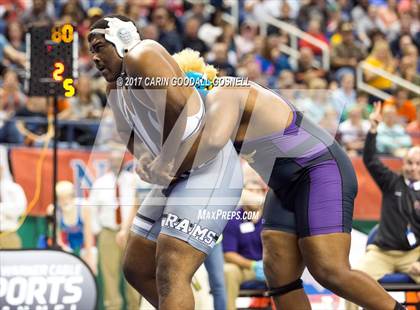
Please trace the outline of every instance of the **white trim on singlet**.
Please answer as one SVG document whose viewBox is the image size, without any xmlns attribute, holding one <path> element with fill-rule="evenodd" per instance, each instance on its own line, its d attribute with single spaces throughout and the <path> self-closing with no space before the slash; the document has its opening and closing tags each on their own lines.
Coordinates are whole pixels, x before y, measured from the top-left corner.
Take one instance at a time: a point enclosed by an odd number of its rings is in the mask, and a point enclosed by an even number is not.
<svg viewBox="0 0 420 310">
<path fill-rule="evenodd" d="M 198 112 L 195 115 L 187 117 L 187 121 L 185 130 L 182 138 L 182 142 L 186 140 L 198 131 L 201 125 L 205 112 L 205 105 L 201 96 L 198 94 L 199 95 L 200 103 L 200 108 Z M 198 93 L 197 89 L 195 91 Z"/>
</svg>

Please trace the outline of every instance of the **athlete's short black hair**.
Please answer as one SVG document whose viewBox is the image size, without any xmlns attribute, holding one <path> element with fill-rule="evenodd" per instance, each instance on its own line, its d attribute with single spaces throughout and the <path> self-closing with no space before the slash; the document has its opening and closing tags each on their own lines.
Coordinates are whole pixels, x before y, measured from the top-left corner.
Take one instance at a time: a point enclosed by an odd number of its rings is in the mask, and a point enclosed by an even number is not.
<svg viewBox="0 0 420 310">
<path fill-rule="evenodd" d="M 137 27 L 134 21 L 127 17 L 123 15 L 115 14 L 110 14 L 112 15 L 108 15 L 101 18 L 91 25 L 90 30 L 91 31 L 95 29 L 106 29 L 108 26 L 108 21 L 104 19 L 106 18 L 117 18 L 125 22 L 131 22 Z M 88 36 L 88 40 L 89 42 L 92 38 L 93 34 L 89 34 Z"/>
<path fill-rule="evenodd" d="M 106 18 L 117 18 L 125 22 L 131 22 L 135 25 L 136 25 L 134 21 L 127 17 L 123 15 L 113 14 L 109 15 L 107 15 L 101 18 L 91 25 L 90 30 L 97 29 L 106 29 L 108 26 L 108 21 L 104 19 Z"/>
</svg>

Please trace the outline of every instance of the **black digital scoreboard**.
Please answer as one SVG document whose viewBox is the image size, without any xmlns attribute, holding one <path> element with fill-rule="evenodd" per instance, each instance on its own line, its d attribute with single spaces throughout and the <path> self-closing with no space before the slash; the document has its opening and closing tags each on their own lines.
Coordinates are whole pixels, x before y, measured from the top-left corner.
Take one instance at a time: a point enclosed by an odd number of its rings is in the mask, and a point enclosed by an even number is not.
<svg viewBox="0 0 420 310">
<path fill-rule="evenodd" d="M 29 68 L 25 85 L 25 89 L 29 96 L 60 96 L 71 97 L 75 95 L 74 81 L 78 75 L 77 65 L 78 57 L 78 36 L 73 25 L 69 24 L 49 26 L 31 27 L 28 32 L 26 38 L 27 61 Z"/>
</svg>

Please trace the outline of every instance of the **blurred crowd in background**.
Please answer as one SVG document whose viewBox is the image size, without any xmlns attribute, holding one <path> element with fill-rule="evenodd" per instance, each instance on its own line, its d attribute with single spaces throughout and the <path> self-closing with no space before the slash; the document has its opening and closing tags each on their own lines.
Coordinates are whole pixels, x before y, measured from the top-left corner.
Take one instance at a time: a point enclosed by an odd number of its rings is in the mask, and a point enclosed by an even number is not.
<svg viewBox="0 0 420 310">
<path fill-rule="evenodd" d="M 59 98 L 59 148 L 86 148 L 118 140 L 106 98 L 106 83 L 90 58 L 87 37 L 90 25 L 105 15 L 112 14 L 126 15 L 136 22 L 142 38 L 159 41 L 172 55 L 187 47 L 199 51 L 207 62 L 219 69 L 219 76 L 245 77 L 273 90 L 292 102 L 310 119 L 329 131 L 343 146 L 351 157 L 361 155 L 369 125 L 368 117 L 377 98 L 358 89 L 356 74 L 361 63 L 365 62 L 420 87 L 420 3 L 415 0 L 150 0 L 0 0 L 0 112 L 0 144 L 34 147 L 51 142 L 51 132 L 48 128 L 48 116 L 51 112 L 51 101 L 43 97 L 28 97 L 24 90 L 26 53 L 25 34 L 31 25 L 42 25 L 49 22 L 72 23 L 79 33 L 79 74 L 74 98 Z M 104 295 L 121 303 L 120 299 L 111 294 L 118 292 L 121 251 L 130 221 L 130 211 L 123 212 L 123 222 L 118 224 L 114 209 L 80 211 L 82 204 L 76 199 L 72 183 L 59 182 L 58 186 L 59 224 L 61 230 L 72 234 L 72 240 L 59 240 L 60 245 L 74 241 L 78 250 L 84 242 L 84 258 L 94 272 L 97 268 L 96 257 L 88 251 L 95 243 L 93 235 L 98 235 L 96 243 L 99 253 L 115 254 L 109 264 L 101 257 L 100 269 L 110 276 L 105 281 Z M 420 97 L 413 92 L 397 86 L 387 78 L 364 71 L 364 81 L 369 85 L 390 95 L 383 107 L 383 120 L 378 127 L 377 152 L 392 156 L 402 157 L 411 145 L 420 145 Z M 284 47 L 290 45 L 291 36 L 273 26 L 263 27 L 267 15 L 297 27 L 328 45 L 330 56 L 329 71 L 319 64 L 323 61 L 321 48 L 303 40 L 298 40 L 299 54 L 294 58 L 284 53 Z M 3 177 L 3 187 L 14 190 L 13 199 L 3 201 L 3 212 L 0 217 L 4 226 L 6 216 L 10 217 L 10 229 L 17 228 L 19 216 L 25 211 L 26 197 L 20 186 L 7 183 Z M 250 279 L 264 280 L 261 269 L 255 268 L 244 278 L 233 277 L 238 268 L 232 265 L 232 273 L 225 273 L 228 304 L 234 302 L 241 282 Z M 118 186 L 104 196 L 91 193 L 88 200 L 96 207 L 102 205 L 98 200 L 119 201 Z M 226 235 L 223 247 L 226 253 L 240 236 L 233 223 Z M 250 262 L 255 260 L 261 268 L 261 244 L 245 243 L 259 250 L 256 255 L 245 256 Z M 109 171 L 93 185 L 121 177 L 113 175 L 111 159 Z M 233 15 L 238 4 L 238 27 L 226 20 L 226 14 Z M 9 246 L 20 247 L 18 236 L 8 235 Z M 140 194 L 131 191 L 125 196 L 141 201 Z M 102 221 L 98 227 L 90 227 L 91 217 Z M 116 237 L 103 236 L 110 228 Z M 214 295 L 215 305 L 224 296 Z M 234 250 L 241 255 L 249 249 Z M 148 187 L 143 183 L 140 187 L 147 193 Z M 247 211 L 247 203 L 242 201 L 242 208 Z M 254 219 L 257 228 L 260 220 L 259 216 Z M 234 263 L 225 255 L 227 265 Z M 121 249 L 109 251 L 110 246 Z M 4 175 L 0 169 L 0 181 Z M 132 299 L 138 304 L 138 296 Z M 129 191 L 131 186 L 122 186 Z"/>
</svg>

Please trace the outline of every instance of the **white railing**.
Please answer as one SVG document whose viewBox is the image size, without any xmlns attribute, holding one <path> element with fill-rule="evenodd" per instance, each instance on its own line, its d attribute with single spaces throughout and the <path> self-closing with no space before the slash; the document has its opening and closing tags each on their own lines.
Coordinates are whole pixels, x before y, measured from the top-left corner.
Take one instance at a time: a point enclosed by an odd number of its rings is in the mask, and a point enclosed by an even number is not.
<svg viewBox="0 0 420 310">
<path fill-rule="evenodd" d="M 330 68 L 330 48 L 326 43 L 301 30 L 295 26 L 277 19 L 267 13 L 264 17 L 264 21 L 260 25 L 261 34 L 266 35 L 268 25 L 271 25 L 287 33 L 290 37 L 290 46 L 284 45 L 280 47 L 281 51 L 296 60 L 299 58 L 299 47 L 298 43 L 300 38 L 321 49 L 322 53 L 322 60 L 321 65 L 324 70 L 328 71 Z M 365 62 L 360 62 L 357 68 L 357 85 L 358 89 L 362 90 L 379 98 L 386 100 L 392 96 L 387 93 L 382 91 L 364 82 L 364 71 L 370 71 L 370 72 L 388 79 L 394 83 L 415 93 L 420 96 L 420 87 L 398 76 L 371 65 Z M 227 1 L 231 8 L 231 14 L 225 13 L 221 16 L 225 21 L 233 25 L 238 30 L 239 18 L 239 0 L 230 0 L 232 1 Z M 213 12 L 215 8 L 211 6 L 207 6 L 208 12 Z M 195 3 L 191 0 L 187 0 L 189 3 Z M 319 67 L 319 62 L 314 65 Z"/>
<path fill-rule="evenodd" d="M 230 2 L 231 6 L 231 12 L 234 19 L 234 21 L 233 26 L 234 24 L 235 29 L 238 29 L 239 25 L 239 2 L 238 0 L 234 0 Z"/>
<path fill-rule="evenodd" d="M 266 36 L 267 28 L 267 24 L 268 24 L 280 29 L 285 32 L 290 36 L 290 49 L 283 49 L 287 54 L 294 58 L 298 57 L 299 53 L 298 54 L 299 48 L 298 43 L 299 39 L 304 40 L 317 47 L 321 49 L 322 53 L 322 60 L 321 65 L 324 70 L 328 71 L 330 67 L 330 49 L 328 44 L 301 30 L 295 26 L 277 19 L 267 14 L 265 15 L 263 24 L 261 27 L 262 34 Z"/>
<path fill-rule="evenodd" d="M 239 1 L 241 0 L 225 0 L 224 3 L 224 4 L 226 7 L 230 7 L 230 14 L 228 13 L 224 13 L 222 16 L 223 19 L 227 22 L 233 25 L 235 29 L 238 29 L 239 25 Z"/>
<path fill-rule="evenodd" d="M 267 25 L 271 25 L 287 33 L 290 37 L 291 44 L 288 46 L 282 45 L 280 48 L 282 52 L 290 56 L 296 61 L 300 56 L 299 49 L 298 40 L 302 39 L 321 49 L 322 53 L 322 58 L 321 65 L 316 59 L 314 62 L 314 67 L 321 67 L 325 70 L 328 71 L 330 67 L 330 50 L 328 44 L 301 30 L 297 27 L 279 20 L 267 14 L 264 17 L 264 22 L 260 23 L 260 28 L 261 34 L 266 35 L 267 31 Z M 225 21 L 233 25 L 238 30 L 239 18 L 239 0 L 226 1 L 231 8 L 231 14 L 225 13 L 221 16 Z M 212 6 L 206 6 L 206 9 L 210 12 L 214 12 L 215 8 Z M 186 0 L 191 3 L 195 2 L 191 0 Z"/>
<path fill-rule="evenodd" d="M 390 99 L 391 95 L 380 90 L 368 84 L 363 80 L 365 71 L 368 71 L 381 77 L 385 78 L 389 80 L 395 84 L 408 90 L 415 93 L 420 96 L 420 87 L 396 75 L 390 73 L 384 70 L 374 66 L 366 62 L 361 62 L 357 68 L 357 87 L 362 90 L 379 98 L 383 100 Z"/>
</svg>

